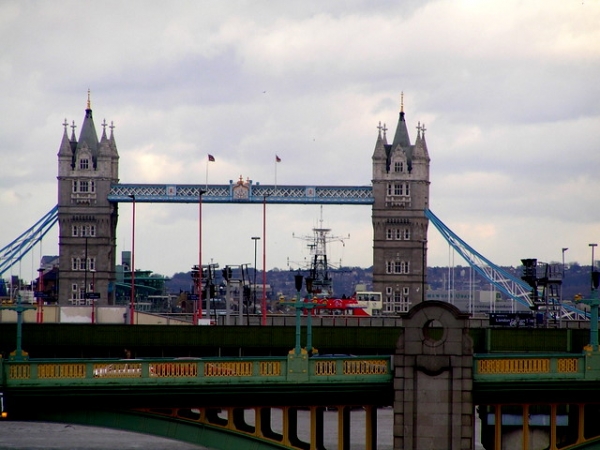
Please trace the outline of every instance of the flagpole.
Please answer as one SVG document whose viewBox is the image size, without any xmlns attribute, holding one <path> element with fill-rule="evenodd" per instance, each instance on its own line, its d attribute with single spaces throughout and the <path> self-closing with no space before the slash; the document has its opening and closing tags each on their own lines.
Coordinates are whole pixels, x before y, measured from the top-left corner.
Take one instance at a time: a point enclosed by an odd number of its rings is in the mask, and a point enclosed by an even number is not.
<svg viewBox="0 0 600 450">
<path fill-rule="evenodd" d="M 279 156 L 277 155 L 275 155 L 275 159 L 274 178 L 274 191 L 276 191 L 272 194 L 275 194 L 277 190 L 277 166 L 278 164 L 281 160 Z"/>
<path fill-rule="evenodd" d="M 207 190 L 208 184 L 208 167 L 210 159 L 208 158 L 207 157 L 206 163 L 206 167 L 205 184 L 205 190 Z"/>
</svg>

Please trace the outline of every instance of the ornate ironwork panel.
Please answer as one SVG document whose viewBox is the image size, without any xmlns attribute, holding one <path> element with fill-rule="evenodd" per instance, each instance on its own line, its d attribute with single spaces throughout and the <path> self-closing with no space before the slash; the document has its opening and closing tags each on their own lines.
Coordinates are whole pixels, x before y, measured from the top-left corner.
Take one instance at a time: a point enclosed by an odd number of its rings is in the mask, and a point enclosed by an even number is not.
<svg viewBox="0 0 600 450">
<path fill-rule="evenodd" d="M 172 203 L 198 203 L 201 195 L 204 203 L 252 203 L 307 204 L 345 204 L 370 205 L 374 203 L 372 186 L 327 186 L 255 185 L 250 181 L 236 183 L 232 182 L 228 185 L 201 185 L 117 184 L 113 185 L 107 199 L 112 202 L 141 202 Z"/>
</svg>

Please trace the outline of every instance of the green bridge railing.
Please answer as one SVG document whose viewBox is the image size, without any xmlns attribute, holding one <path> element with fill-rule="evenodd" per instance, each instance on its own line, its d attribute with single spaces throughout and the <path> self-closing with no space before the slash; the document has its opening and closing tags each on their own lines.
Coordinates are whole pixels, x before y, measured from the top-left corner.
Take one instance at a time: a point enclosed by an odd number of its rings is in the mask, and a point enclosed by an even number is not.
<svg viewBox="0 0 600 450">
<path fill-rule="evenodd" d="M 473 381 L 481 383 L 490 382 L 508 382 L 531 381 L 547 382 L 558 381 L 600 381 L 600 355 L 596 352 L 586 350 L 585 352 L 579 355 L 570 353 L 550 354 L 544 354 L 540 353 L 523 355 L 514 354 L 476 354 L 474 359 Z"/>
<path fill-rule="evenodd" d="M 40 360 L 14 361 L 0 360 L 0 385 L 9 388 L 66 386 L 71 387 L 82 387 L 123 385 L 150 386 L 175 384 L 180 386 L 185 384 L 196 385 L 253 384 L 268 381 L 269 384 L 332 383 L 338 384 L 363 382 L 368 383 L 392 383 L 391 357 L 382 356 L 340 357 L 329 358 L 289 355 L 285 357 L 235 358 L 146 359 L 106 360 Z"/>
</svg>

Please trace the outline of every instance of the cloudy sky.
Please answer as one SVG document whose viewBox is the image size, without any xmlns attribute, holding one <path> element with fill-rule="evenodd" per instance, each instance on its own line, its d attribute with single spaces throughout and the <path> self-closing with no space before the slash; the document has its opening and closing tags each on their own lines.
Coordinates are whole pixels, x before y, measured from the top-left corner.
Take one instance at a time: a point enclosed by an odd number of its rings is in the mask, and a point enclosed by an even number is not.
<svg viewBox="0 0 600 450">
<path fill-rule="evenodd" d="M 205 184 L 207 153 L 216 156 L 208 171 L 208 183 L 225 184 L 242 176 L 264 184 L 277 184 L 362 186 L 371 184 L 371 158 L 380 121 L 395 131 L 402 93 L 412 141 L 419 121 L 426 124 L 431 163 L 431 209 L 443 222 L 480 253 L 497 264 L 518 266 L 522 257 L 561 261 L 561 248 L 567 247 L 566 260 L 590 264 L 590 243 L 600 242 L 599 174 L 600 158 L 600 4 L 598 0 L 301 1 L 168 1 L 5 1 L 0 2 L 0 144 L 0 248 L 9 243 L 57 204 L 57 156 L 65 118 L 81 126 L 89 88 L 98 134 L 102 120 L 113 121 L 120 156 L 120 183 Z M 372 229 L 369 206 L 292 207 L 275 205 L 267 207 L 267 268 L 297 268 L 310 256 L 304 238 L 320 223 L 345 241 L 330 244 L 329 257 L 334 264 L 368 267 L 372 264 Z M 198 213 L 195 205 L 137 204 L 136 266 L 166 275 L 188 270 L 197 260 Z M 254 236 L 262 235 L 262 206 L 204 205 L 204 258 L 222 264 L 254 263 Z M 445 266 L 454 257 L 434 227 L 429 228 L 429 266 Z M 21 268 L 23 276 L 38 264 L 40 254 L 58 254 L 57 226 Z M 120 205 L 118 252 L 131 249 L 131 205 Z M 275 154 L 282 159 L 275 174 Z"/>
</svg>

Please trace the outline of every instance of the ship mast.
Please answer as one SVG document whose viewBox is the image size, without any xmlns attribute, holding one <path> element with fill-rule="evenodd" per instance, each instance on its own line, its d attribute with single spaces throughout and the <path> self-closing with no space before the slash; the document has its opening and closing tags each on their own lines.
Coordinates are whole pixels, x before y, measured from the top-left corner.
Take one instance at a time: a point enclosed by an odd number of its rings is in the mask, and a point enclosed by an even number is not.
<svg viewBox="0 0 600 450">
<path fill-rule="evenodd" d="M 346 237 L 330 236 L 331 229 L 323 227 L 323 212 L 321 208 L 319 223 L 319 227 L 313 228 L 313 236 L 301 236 L 299 238 L 309 242 L 307 246 L 310 250 L 311 256 L 310 274 L 308 275 L 312 278 L 313 294 L 321 297 L 333 297 L 333 287 L 329 264 L 327 258 L 327 244 L 338 241 L 345 245 L 344 239 L 350 239 L 349 235 Z"/>
</svg>

